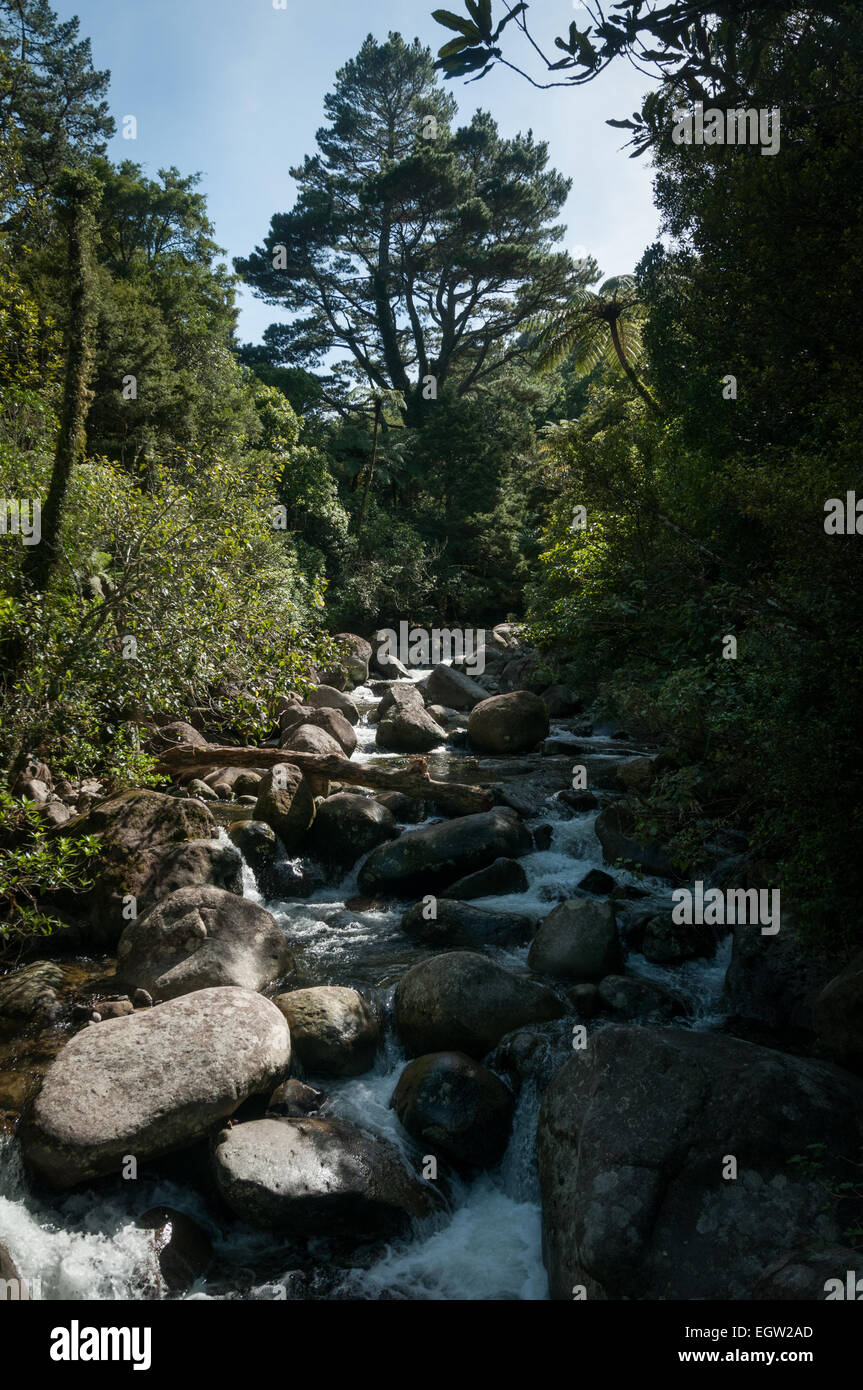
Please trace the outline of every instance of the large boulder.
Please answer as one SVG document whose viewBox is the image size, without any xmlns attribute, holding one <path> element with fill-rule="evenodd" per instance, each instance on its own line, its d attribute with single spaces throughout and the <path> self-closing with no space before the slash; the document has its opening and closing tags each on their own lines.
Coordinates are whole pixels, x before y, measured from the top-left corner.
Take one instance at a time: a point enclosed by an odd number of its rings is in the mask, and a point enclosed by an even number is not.
<svg viewBox="0 0 863 1390">
<path fill-rule="evenodd" d="M 24 1157 L 30 1169 L 51 1186 L 66 1187 L 121 1169 L 129 1156 L 141 1163 L 199 1140 L 218 1122 L 230 1116 L 247 1097 L 258 1092 L 268 1095 L 289 1069 L 291 1055 L 289 1027 L 279 1009 L 259 994 L 233 987 L 204 990 L 86 1028 L 72 1037 L 50 1066 L 21 1137 Z"/>
<path fill-rule="evenodd" d="M 823 1051 L 845 1066 L 857 1071 L 863 1071 L 863 953 L 860 953 L 836 976 L 827 983 L 815 1001 L 813 1013 L 816 1032 Z"/>
<path fill-rule="evenodd" d="M 359 721 L 360 715 L 356 704 L 350 696 L 328 685 L 320 685 L 312 691 L 308 697 L 307 703 L 314 708 L 331 708 L 339 710 L 352 725 L 356 725 Z"/>
<path fill-rule="evenodd" d="M 409 708 L 422 710 L 426 705 L 419 685 L 412 682 L 399 681 L 394 683 L 384 690 L 377 706 L 373 713 L 375 717 L 374 723 L 396 711 L 400 712 Z"/>
<path fill-rule="evenodd" d="M 153 879 L 146 892 L 137 899 L 138 916 L 177 890 L 196 885 L 204 886 L 208 885 L 232 894 L 242 895 L 242 856 L 234 845 L 210 839 L 199 839 L 168 846 L 158 851 L 155 857 L 155 871 Z"/>
<path fill-rule="evenodd" d="M 691 1014 L 691 1007 L 686 1000 L 655 982 L 610 973 L 603 978 L 596 989 L 596 1005 L 620 1020 L 648 1018 L 659 1018 L 665 1021 Z M 571 1002 L 576 1003 L 571 991 L 570 996 Z"/>
<path fill-rule="evenodd" d="M 508 1143 L 514 1107 L 514 1094 L 496 1075 L 462 1052 L 442 1051 L 421 1056 L 408 1064 L 402 1072 L 390 1102 L 404 1128 L 422 1147 L 459 1167 L 490 1167 L 502 1158 Z"/>
<path fill-rule="evenodd" d="M 524 893 L 528 887 L 527 876 L 523 867 L 515 860 L 502 857 L 495 860 L 487 867 L 461 878 L 451 885 L 449 891 L 452 897 L 459 900 Z"/>
<path fill-rule="evenodd" d="M 34 962 L 0 978 L 0 1020 L 33 1020 L 50 1021 L 59 1016 L 61 1009 L 57 989 L 63 982 L 64 976 L 62 968 L 52 962 Z"/>
<path fill-rule="evenodd" d="M 315 818 L 315 804 L 312 792 L 300 769 L 287 761 L 270 769 L 262 780 L 252 818 L 266 822 L 276 833 L 289 853 L 296 849 Z"/>
<path fill-rule="evenodd" d="M 560 978 L 576 981 L 594 981 L 619 970 L 622 964 L 622 953 L 617 931 L 613 905 L 608 901 L 600 902 L 587 898 L 573 898 L 560 903 L 541 923 L 530 949 L 528 963 L 530 969 Z"/>
<path fill-rule="evenodd" d="M 614 802 L 604 806 L 595 822 L 595 831 L 602 847 L 605 861 L 612 866 L 622 859 L 627 867 L 633 867 L 647 874 L 664 877 L 672 877 L 674 873 L 673 865 L 666 852 L 658 843 L 636 832 L 636 815 L 634 809 L 624 802 Z"/>
<path fill-rule="evenodd" d="M 516 654 L 504 664 L 501 670 L 499 680 L 500 689 L 505 692 L 541 692 L 547 685 L 547 672 L 537 653 L 527 650 Z"/>
<path fill-rule="evenodd" d="M 309 837 L 309 849 L 325 864 L 336 867 L 347 867 L 353 864 L 363 855 L 380 845 L 397 837 L 398 831 L 395 818 L 391 812 L 376 799 L 346 792 L 332 795 L 319 804 L 314 824 Z"/>
<path fill-rule="evenodd" d="M 208 886 L 185 887 L 171 894 L 142 917 L 129 922 L 120 940 L 117 953 L 117 979 L 126 990 L 145 989 L 154 999 L 169 999 L 212 987 L 235 986 L 248 990 L 261 990 L 293 968 L 293 960 L 284 934 L 270 913 L 248 899 Z"/>
<path fill-rule="evenodd" d="M 467 951 L 458 951 L 432 957 L 411 968 L 400 980 L 394 996 L 395 1025 L 409 1055 L 445 1050 L 461 1051 L 480 1060 L 508 1033 L 526 1024 L 560 1017 L 566 1009 L 551 990 L 533 981 L 511 973 L 485 955 Z"/>
<path fill-rule="evenodd" d="M 410 678 L 410 673 L 401 660 L 391 653 L 392 639 L 388 634 L 388 630 L 384 629 L 374 633 L 371 640 L 372 652 L 370 663 L 370 672 L 385 679 L 394 680 Z"/>
<path fill-rule="evenodd" d="M 354 686 L 362 684 L 368 679 L 372 650 L 371 644 L 360 636 L 352 633 L 338 633 L 333 640 L 341 649 L 342 654 L 340 659 L 347 672 L 349 680 Z"/>
<path fill-rule="evenodd" d="M 162 725 L 151 732 L 148 742 L 154 751 L 159 752 L 171 747 L 186 745 L 197 747 L 206 747 L 208 743 L 207 739 L 189 723 L 182 721 L 176 721 Z"/>
<path fill-rule="evenodd" d="M 212 1244 L 207 1233 L 199 1223 L 185 1213 L 168 1207 L 156 1207 L 149 1210 L 138 1219 L 137 1226 L 152 1232 L 152 1251 L 159 1268 L 160 1282 L 164 1289 L 179 1292 L 187 1289 L 208 1272 L 213 1260 Z"/>
<path fill-rule="evenodd" d="M 715 952 L 717 940 L 717 929 L 704 924 L 676 923 L 668 913 L 654 915 L 647 922 L 641 942 L 641 950 L 646 959 L 652 963 L 664 965 L 677 965 L 687 960 L 711 957 Z"/>
<path fill-rule="evenodd" d="M 480 949 L 487 946 L 505 947 L 522 944 L 531 938 L 534 928 L 534 919 L 525 915 L 478 908 L 461 901 L 438 897 L 432 905 L 423 900 L 414 904 L 406 911 L 401 920 L 401 929 L 415 941 L 429 946 Z"/>
<path fill-rule="evenodd" d="M 583 1286 L 589 1299 L 731 1300 L 746 1298 L 780 1253 L 804 1242 L 814 1247 L 837 1242 L 846 1219 L 838 1187 L 863 1138 L 863 1081 L 829 1064 L 802 1059 L 716 1033 L 612 1025 L 594 1033 L 585 1051 L 572 1055 L 545 1092 L 538 1128 L 537 1147 L 543 1211 L 544 1255 L 553 1299 L 572 1299 L 574 1287 Z M 816 1176 L 794 1163 L 815 1137 L 824 1145 Z"/>
<path fill-rule="evenodd" d="M 401 705 L 393 707 L 378 723 L 376 734 L 376 747 L 386 751 L 416 753 L 427 752 L 445 742 L 447 736 L 439 724 L 421 704 L 415 705 Z"/>
<path fill-rule="evenodd" d="M 273 828 L 265 822 L 251 819 L 233 822 L 227 830 L 227 834 L 253 872 L 259 887 L 263 875 L 276 863 L 280 852 L 278 838 Z"/>
<path fill-rule="evenodd" d="M 318 986 L 280 994 L 273 1001 L 286 1018 L 290 1029 L 294 1055 L 309 1075 L 354 1076 L 368 1071 L 373 1064 L 380 1038 L 380 1021 L 366 1001 L 355 989 L 338 986 Z"/>
<path fill-rule="evenodd" d="M 340 710 L 329 708 L 316 708 L 306 705 L 293 705 L 282 714 L 280 721 L 282 733 L 279 747 L 300 750 L 301 745 L 292 741 L 302 729 L 314 726 L 323 731 L 338 744 L 344 756 L 350 757 L 357 747 L 357 737 L 353 726 Z M 316 751 L 311 748 L 304 751 Z"/>
<path fill-rule="evenodd" d="M 338 1117 L 264 1118 L 221 1131 L 213 1149 L 215 1181 L 226 1203 L 239 1218 L 266 1231 L 277 1231 L 298 1237 L 336 1237 L 356 1239 L 391 1237 L 403 1232 L 413 1219 L 429 1215 L 434 1201 L 433 1185 L 424 1185 L 408 1170 L 394 1145 Z"/>
<path fill-rule="evenodd" d="M 441 664 L 434 668 L 422 683 L 423 692 L 428 703 L 458 710 L 470 710 L 487 698 L 487 692 L 471 677 L 449 665 Z"/>
<path fill-rule="evenodd" d="M 511 693 L 489 697 L 472 708 L 468 723 L 468 735 L 473 746 L 483 752 L 498 754 L 530 751 L 547 736 L 549 729 L 549 716 L 547 708 L 539 696 L 524 690 L 516 690 Z"/>
<path fill-rule="evenodd" d="M 88 945 L 107 948 L 115 946 L 128 920 L 127 899 L 134 896 L 139 913 L 159 898 L 159 882 L 166 860 L 170 872 L 175 873 L 179 867 L 170 853 L 173 847 L 188 841 L 217 840 L 219 827 L 204 803 L 147 790 L 124 791 L 104 800 L 62 827 L 58 833 L 64 837 L 99 836 L 99 853 L 90 870 L 94 876 L 94 888 L 85 901 L 91 916 Z M 227 861 L 216 851 L 213 862 L 216 869 Z M 199 863 L 199 853 L 193 850 L 193 858 Z"/>
<path fill-rule="evenodd" d="M 765 1273 L 752 1290 L 751 1298 L 755 1300 L 820 1302 L 828 1298 L 828 1290 L 836 1297 L 836 1280 L 842 1288 L 840 1299 L 848 1298 L 848 1273 L 852 1272 L 852 1281 L 855 1286 L 850 1296 L 856 1301 L 860 1298 L 856 1285 L 860 1263 L 860 1249 L 839 1245 L 816 1251 L 807 1243 L 783 1254 Z"/>
<path fill-rule="evenodd" d="M 302 752 L 322 757 L 343 757 L 343 747 L 325 728 L 311 724 L 303 724 L 286 731 L 282 738 L 280 746 L 288 751 Z"/>
<path fill-rule="evenodd" d="M 530 835 L 515 812 L 505 807 L 495 807 L 490 811 L 459 817 L 406 832 L 395 840 L 374 850 L 360 871 L 359 886 L 364 893 L 391 892 L 406 894 L 412 891 L 433 892 L 472 872 L 486 867 L 499 857 L 513 858 L 529 852 L 532 846 Z"/>
</svg>

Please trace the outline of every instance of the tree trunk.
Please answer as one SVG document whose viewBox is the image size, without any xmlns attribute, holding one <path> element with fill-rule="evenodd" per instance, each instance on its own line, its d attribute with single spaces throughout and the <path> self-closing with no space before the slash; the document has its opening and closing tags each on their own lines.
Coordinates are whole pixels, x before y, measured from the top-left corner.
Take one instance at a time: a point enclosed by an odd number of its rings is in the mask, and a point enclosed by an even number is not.
<svg viewBox="0 0 863 1390">
<path fill-rule="evenodd" d="M 661 411 L 658 402 L 640 380 L 624 354 L 620 340 L 616 321 L 612 319 L 608 321 L 613 344 L 621 366 L 634 387 L 655 413 L 660 415 Z"/>
<path fill-rule="evenodd" d="M 42 514 L 40 543 L 27 552 L 22 572 L 41 590 L 45 590 L 57 563 L 60 531 L 66 495 L 74 466 L 83 456 L 86 448 L 85 423 L 90 401 L 89 384 L 92 368 L 95 311 L 93 285 L 92 254 L 96 236 L 94 210 L 101 196 L 101 186 L 91 174 L 84 172 L 66 172 L 59 181 L 60 217 L 66 228 L 70 290 L 66 368 L 60 422 L 51 481 Z"/>
<path fill-rule="evenodd" d="M 399 791 L 431 802 L 454 815 L 465 815 L 490 810 L 494 804 L 491 792 L 478 786 L 434 781 L 429 775 L 426 758 L 414 757 L 407 768 L 385 770 L 378 764 L 365 764 L 334 755 L 324 756 L 283 749 L 223 746 L 199 746 L 186 744 L 160 752 L 159 771 L 175 779 L 187 776 L 197 776 L 220 767 L 268 767 L 288 763 L 295 765 L 305 774 L 386 791 Z"/>
<path fill-rule="evenodd" d="M 382 402 L 380 398 L 375 398 L 375 405 L 374 428 L 372 454 L 366 480 L 356 534 L 360 538 L 364 524 L 369 494 L 375 471 L 378 437 L 382 411 Z"/>
</svg>

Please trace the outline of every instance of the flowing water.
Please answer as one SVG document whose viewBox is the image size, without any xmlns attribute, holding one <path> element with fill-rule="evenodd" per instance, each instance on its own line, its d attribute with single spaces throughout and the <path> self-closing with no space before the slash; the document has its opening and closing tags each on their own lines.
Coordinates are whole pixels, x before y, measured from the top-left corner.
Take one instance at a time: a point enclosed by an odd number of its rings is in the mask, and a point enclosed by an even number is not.
<svg viewBox="0 0 863 1390">
<path fill-rule="evenodd" d="M 31 1195 L 25 1185 L 14 1138 L 0 1138 L 0 1233 L 24 1278 L 41 1280 L 40 1296 L 49 1299 L 131 1299 L 155 1296 L 149 1234 L 136 1227 L 136 1217 L 150 1206 L 166 1205 L 186 1211 L 208 1229 L 218 1261 L 205 1286 L 194 1286 L 185 1298 L 251 1298 L 314 1297 L 364 1299 L 457 1300 L 546 1299 L 548 1286 L 541 1258 L 540 1206 L 534 1152 L 539 1094 L 529 1079 L 519 1094 L 510 1144 L 501 1165 L 471 1181 L 452 1180 L 449 1209 L 432 1217 L 399 1241 L 354 1252 L 335 1251 L 325 1240 L 301 1249 L 226 1219 L 204 1182 L 205 1154 L 195 1149 L 171 1176 L 130 1182 L 106 1180 L 96 1189 L 47 1200 Z M 264 902 L 293 942 L 302 984 L 352 985 L 387 1009 L 399 977 L 430 951 L 413 944 L 400 932 L 399 921 L 408 901 L 371 906 L 357 895 L 358 864 L 340 881 L 321 888 L 308 899 Z M 595 832 L 596 810 L 569 818 L 552 792 L 543 793 L 554 759 L 498 759 L 492 765 L 441 750 L 428 756 L 433 777 L 469 780 L 471 771 L 533 792 L 535 814 L 527 818 L 527 826 L 551 825 L 550 847 L 521 859 L 528 881 L 527 893 L 477 899 L 475 905 L 543 917 L 604 859 Z M 406 1058 L 390 1030 L 372 1072 L 347 1080 L 306 1079 L 328 1093 L 325 1111 L 346 1117 L 395 1141 L 416 1168 L 418 1153 L 388 1106 Z M 708 1029 L 722 1023 L 719 1002 L 730 950 L 729 936 L 710 960 L 692 961 L 675 968 L 654 966 L 635 953 L 627 957 L 628 972 L 670 987 L 687 999 L 693 1014 L 677 1026 Z M 357 757 L 394 758 L 377 752 L 368 713 L 376 699 L 369 688 L 354 692 L 362 710 Z M 648 895 L 638 902 L 638 909 L 670 903 L 668 884 L 616 871 L 618 881 Z M 527 946 L 491 952 L 506 968 L 526 974 Z M 592 736 L 576 741 L 583 754 L 602 758 L 609 740 Z M 245 895 L 262 902 L 250 869 L 244 869 Z"/>
</svg>

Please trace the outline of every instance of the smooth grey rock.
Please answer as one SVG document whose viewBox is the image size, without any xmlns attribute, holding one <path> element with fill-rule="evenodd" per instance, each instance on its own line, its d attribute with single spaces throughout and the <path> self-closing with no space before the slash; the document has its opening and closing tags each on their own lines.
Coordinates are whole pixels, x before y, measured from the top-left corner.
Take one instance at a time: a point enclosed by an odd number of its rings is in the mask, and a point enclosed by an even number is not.
<svg viewBox="0 0 863 1390">
<path fill-rule="evenodd" d="M 251 1225 L 300 1237 L 321 1236 L 361 1239 L 395 1236 L 405 1231 L 412 1218 L 428 1216 L 434 1201 L 433 1184 L 423 1185 L 406 1167 L 396 1146 L 342 1119 L 330 1116 L 302 1118 L 264 1118 L 222 1131 L 214 1144 L 213 1165 L 217 1186 L 233 1213 Z"/>
<path fill-rule="evenodd" d="M 252 901 L 210 886 L 184 888 L 170 895 L 148 913 L 128 924 L 118 946 L 117 979 L 127 990 L 145 989 L 152 997 L 163 1000 L 214 987 L 235 986 L 248 990 L 261 990 L 293 967 L 292 956 L 284 933 L 270 913 Z"/>
<path fill-rule="evenodd" d="M 52 1187 L 67 1187 L 122 1168 L 126 1156 L 134 1156 L 139 1164 L 197 1141 L 253 1093 L 269 1094 L 289 1069 L 291 1052 L 288 1024 L 274 1004 L 257 994 L 230 986 L 200 991 L 79 1032 L 64 1047 L 49 1068 L 20 1138 L 26 1165 Z"/>
<path fill-rule="evenodd" d="M 560 903 L 540 924 L 528 956 L 529 969 L 564 979 L 583 981 L 595 981 L 618 970 L 622 963 L 622 953 L 617 933 L 613 904 L 585 898 L 573 898 Z"/>
<path fill-rule="evenodd" d="M 364 893 L 387 891 L 402 893 L 434 891 L 445 888 L 460 877 L 486 867 L 499 857 L 513 858 L 531 851 L 531 837 L 516 814 L 508 808 L 496 807 L 490 811 L 477 813 L 408 831 L 395 840 L 374 850 L 360 871 L 359 886 Z"/>
<path fill-rule="evenodd" d="M 531 980 L 513 974 L 488 957 L 474 952 L 462 951 L 435 956 L 411 968 L 400 980 L 394 995 L 395 1025 L 410 1057 L 441 1050 L 461 1051 L 480 1060 L 510 1031 L 529 1023 L 557 1018 L 565 1012 L 564 1006 L 551 990 Z"/>
<path fill-rule="evenodd" d="M 544 1255 L 553 1299 L 571 1300 L 574 1285 L 584 1285 L 588 1299 L 734 1300 L 747 1298 L 783 1249 L 837 1244 L 848 1218 L 837 1188 L 863 1138 L 863 1081 L 829 1064 L 795 1057 L 717 1033 L 614 1025 L 594 1032 L 585 1051 L 574 1054 L 553 1079 L 544 1096 L 536 1137 L 542 1202 Z M 825 1146 L 814 1178 L 794 1163 L 815 1137 Z M 728 1155 L 737 1159 L 737 1177 L 722 1177 Z"/>
<path fill-rule="evenodd" d="M 380 1022 L 363 996 L 354 989 L 338 986 L 318 986 L 279 994 L 273 1001 L 285 1017 L 290 1028 L 294 1055 L 309 1075 L 354 1076 L 368 1071 L 373 1065 L 380 1037 Z"/>
</svg>

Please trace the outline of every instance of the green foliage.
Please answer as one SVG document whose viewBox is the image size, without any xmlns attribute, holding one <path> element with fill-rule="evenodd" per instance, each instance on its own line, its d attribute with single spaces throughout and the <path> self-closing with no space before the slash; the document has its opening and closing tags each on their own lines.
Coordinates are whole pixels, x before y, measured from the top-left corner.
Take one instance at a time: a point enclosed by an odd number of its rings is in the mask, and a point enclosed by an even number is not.
<svg viewBox="0 0 863 1390">
<path fill-rule="evenodd" d="M 561 306 L 585 276 L 557 246 L 564 230 L 554 222 L 569 192 L 569 181 L 548 167 L 548 149 L 529 134 L 505 139 L 488 113 L 477 112 L 467 126 L 453 129 L 454 103 L 437 82 L 430 51 L 393 33 L 384 44 L 369 36 L 357 57 L 338 71 L 334 91 L 324 99 L 329 125 L 318 132 L 319 151 L 290 172 L 300 190 L 293 211 L 275 214 L 263 244 L 235 267 L 261 298 L 293 312 L 293 320 L 270 330 L 271 365 L 316 368 L 333 349 L 349 355 L 330 372 L 322 390 L 327 401 L 344 409 L 357 381 L 374 391 L 400 393 L 405 423 L 420 426 L 434 413 L 424 386 L 434 376 L 439 395 L 450 382 L 462 396 L 527 355 L 530 346 L 519 330 L 534 316 Z"/>
<path fill-rule="evenodd" d="M 213 687 L 236 684 L 238 694 L 255 699 L 301 684 L 308 665 L 321 657 L 322 647 L 313 630 L 323 601 L 320 584 L 305 580 L 286 535 L 272 527 L 276 477 L 262 475 L 260 455 L 249 453 L 231 461 L 212 455 L 174 453 L 170 467 L 155 476 L 155 485 L 143 490 L 107 460 L 91 460 L 74 471 L 62 533 L 63 571 L 46 595 L 23 591 L 1 641 L 23 648 L 19 678 L 5 693 L 2 738 L 7 758 L 16 747 L 49 747 L 54 771 L 107 770 L 128 757 L 129 724 L 153 711 L 182 711 L 207 701 Z M 45 459 L 20 460 L 8 495 L 40 495 L 48 468 Z M 6 592 L 14 589 L 16 549 L 0 549 Z"/>
<path fill-rule="evenodd" d="M 84 892 L 91 887 L 90 862 L 99 850 L 98 836 L 61 837 L 49 835 L 36 805 L 12 797 L 5 789 L 0 788 L 0 960 L 12 958 L 35 937 L 51 936 L 62 923 L 42 900 L 52 895 Z"/>
</svg>

